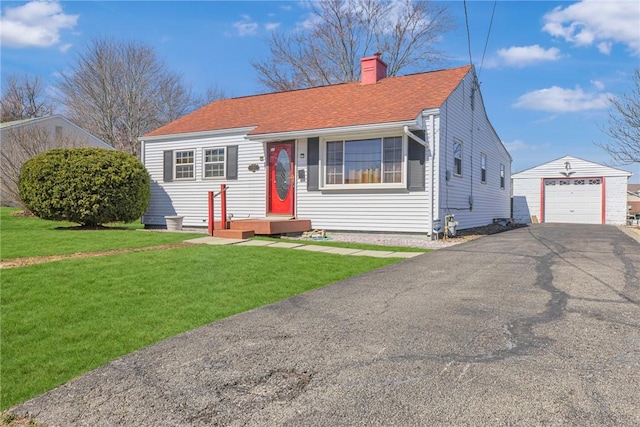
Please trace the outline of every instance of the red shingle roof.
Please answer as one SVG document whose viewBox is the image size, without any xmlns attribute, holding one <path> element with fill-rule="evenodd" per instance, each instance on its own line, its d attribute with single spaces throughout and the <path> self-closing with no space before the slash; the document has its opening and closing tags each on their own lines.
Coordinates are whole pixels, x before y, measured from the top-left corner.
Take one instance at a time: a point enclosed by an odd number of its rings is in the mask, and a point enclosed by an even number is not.
<svg viewBox="0 0 640 427">
<path fill-rule="evenodd" d="M 471 66 L 382 79 L 375 84 L 362 85 L 356 82 L 215 101 L 181 118 L 151 132 L 145 136 L 156 136 L 256 126 L 251 135 L 395 122 L 414 120 L 423 109 L 440 107 L 469 71 Z"/>
</svg>

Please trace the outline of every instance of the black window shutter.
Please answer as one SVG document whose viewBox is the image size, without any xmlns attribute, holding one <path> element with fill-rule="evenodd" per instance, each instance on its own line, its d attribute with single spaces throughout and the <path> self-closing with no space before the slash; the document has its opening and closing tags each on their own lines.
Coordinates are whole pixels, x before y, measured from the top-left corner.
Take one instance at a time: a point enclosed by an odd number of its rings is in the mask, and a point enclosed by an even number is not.
<svg viewBox="0 0 640 427">
<path fill-rule="evenodd" d="M 319 137 L 313 137 L 307 139 L 307 191 L 319 191 Z"/>
<path fill-rule="evenodd" d="M 169 182 L 173 181 L 173 162 L 174 156 L 172 150 L 164 151 L 164 159 L 163 174 L 163 178 L 164 182 Z"/>
<path fill-rule="evenodd" d="M 408 138 L 408 153 L 407 178 L 408 180 L 407 187 L 409 191 L 425 191 L 425 159 L 426 151 L 424 146 L 411 138 Z M 412 132 L 420 138 L 424 140 L 425 132 L 423 131 Z"/>
<path fill-rule="evenodd" d="M 238 145 L 232 146 L 226 146 L 227 154 L 227 166 L 226 164 L 227 171 L 226 178 L 230 180 L 238 180 Z"/>
</svg>

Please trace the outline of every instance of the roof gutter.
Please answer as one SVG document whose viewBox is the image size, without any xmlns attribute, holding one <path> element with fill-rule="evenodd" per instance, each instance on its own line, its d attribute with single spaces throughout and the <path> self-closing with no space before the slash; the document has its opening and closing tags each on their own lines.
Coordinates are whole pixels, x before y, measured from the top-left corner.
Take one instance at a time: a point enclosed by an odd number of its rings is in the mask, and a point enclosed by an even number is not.
<svg viewBox="0 0 640 427">
<path fill-rule="evenodd" d="M 402 127 L 422 128 L 418 120 L 408 120 L 410 121 L 392 122 L 351 126 L 313 129 L 294 131 L 269 133 L 248 135 L 247 138 L 254 141 L 275 140 L 281 140 L 298 138 L 303 137 L 309 137 L 352 132 L 367 132 L 379 130 L 392 129 Z"/>
<path fill-rule="evenodd" d="M 257 128 L 255 126 L 251 126 L 249 127 L 232 128 L 217 130 L 212 130 L 196 132 L 188 132 L 184 133 L 168 134 L 149 136 L 143 136 L 138 138 L 139 141 L 154 141 L 169 140 L 187 138 L 200 138 L 233 135 L 243 135 L 248 133 Z"/>
</svg>

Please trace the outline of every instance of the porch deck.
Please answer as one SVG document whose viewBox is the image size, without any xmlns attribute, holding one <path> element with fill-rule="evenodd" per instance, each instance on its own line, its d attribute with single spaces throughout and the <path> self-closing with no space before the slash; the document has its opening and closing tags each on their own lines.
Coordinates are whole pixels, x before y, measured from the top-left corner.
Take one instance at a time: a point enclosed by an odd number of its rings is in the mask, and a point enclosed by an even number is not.
<svg viewBox="0 0 640 427">
<path fill-rule="evenodd" d="M 275 218 L 262 218 L 258 219 L 244 219 L 232 220 L 229 224 L 229 230 L 219 229 L 214 230 L 214 237 L 233 238 L 248 238 L 254 235 L 274 235 L 292 233 L 299 233 L 311 230 L 311 220 L 305 219 Z"/>
</svg>

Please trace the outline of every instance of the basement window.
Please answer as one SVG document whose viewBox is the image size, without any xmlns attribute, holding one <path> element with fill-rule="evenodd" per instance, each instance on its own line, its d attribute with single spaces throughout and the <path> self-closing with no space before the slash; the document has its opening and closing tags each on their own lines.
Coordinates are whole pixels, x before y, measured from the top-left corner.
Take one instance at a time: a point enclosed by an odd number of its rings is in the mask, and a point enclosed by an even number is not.
<svg viewBox="0 0 640 427">
<path fill-rule="evenodd" d="M 361 186 L 374 185 L 383 186 L 387 184 L 402 184 L 403 178 L 403 137 L 399 136 L 348 140 L 339 140 L 327 141 L 325 147 L 325 172 L 324 177 L 326 186 L 344 185 L 353 186 Z"/>
</svg>

